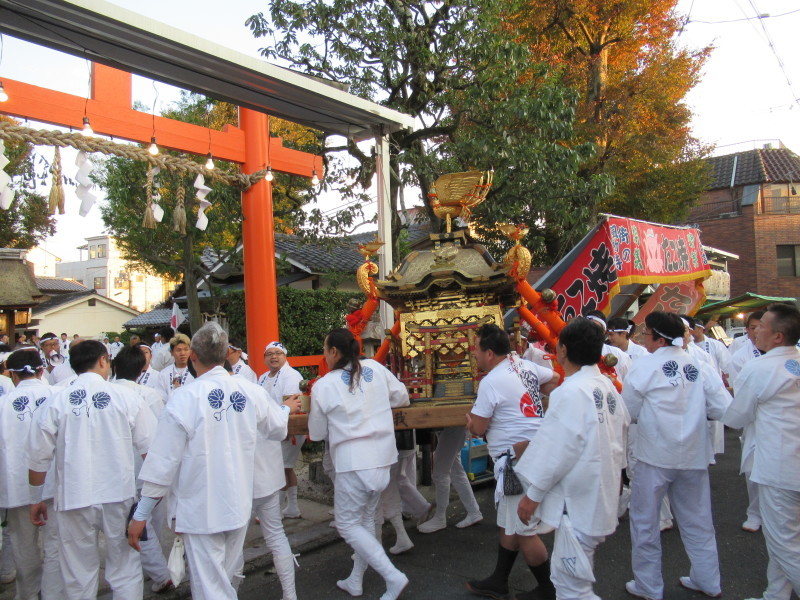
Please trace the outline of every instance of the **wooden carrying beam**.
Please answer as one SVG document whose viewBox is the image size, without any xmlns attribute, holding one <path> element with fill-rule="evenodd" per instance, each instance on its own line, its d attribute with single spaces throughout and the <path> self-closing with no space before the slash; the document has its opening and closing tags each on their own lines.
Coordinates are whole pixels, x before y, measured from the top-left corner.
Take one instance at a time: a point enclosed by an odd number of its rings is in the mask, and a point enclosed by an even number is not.
<svg viewBox="0 0 800 600">
<path fill-rule="evenodd" d="M 396 430 L 452 427 L 457 426 L 466 427 L 466 415 L 472 408 L 472 402 L 452 404 L 416 403 L 408 407 L 393 409 L 393 417 Z M 308 435 L 308 414 L 290 415 L 289 422 L 289 435 Z"/>
</svg>

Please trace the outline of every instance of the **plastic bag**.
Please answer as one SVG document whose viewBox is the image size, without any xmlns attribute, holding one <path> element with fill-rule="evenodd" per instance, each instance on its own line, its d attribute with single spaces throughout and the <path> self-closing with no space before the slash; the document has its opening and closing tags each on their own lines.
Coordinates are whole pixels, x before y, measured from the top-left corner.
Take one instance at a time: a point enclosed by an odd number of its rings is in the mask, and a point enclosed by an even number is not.
<svg viewBox="0 0 800 600">
<path fill-rule="evenodd" d="M 560 571 L 570 577 L 595 583 L 592 566 L 576 537 L 568 516 L 564 514 L 556 531 L 551 559 L 551 571 Z"/>
<path fill-rule="evenodd" d="M 172 582 L 177 587 L 185 577 L 185 572 L 186 570 L 184 556 L 184 543 L 180 534 L 176 534 L 175 538 L 168 560 L 168 568 Z"/>
</svg>

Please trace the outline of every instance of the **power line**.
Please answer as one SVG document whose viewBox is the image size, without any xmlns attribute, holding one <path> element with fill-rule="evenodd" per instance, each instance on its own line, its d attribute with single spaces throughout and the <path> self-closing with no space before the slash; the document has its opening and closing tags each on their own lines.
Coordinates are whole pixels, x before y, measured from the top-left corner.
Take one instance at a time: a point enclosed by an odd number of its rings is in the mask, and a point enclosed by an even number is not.
<svg viewBox="0 0 800 600">
<path fill-rule="evenodd" d="M 800 107 L 800 98 L 795 94 L 791 80 L 787 72 L 783 61 L 779 55 L 770 35 L 764 23 L 763 19 L 758 18 L 758 21 L 767 39 L 768 44 L 774 55 L 785 78 L 794 102 Z M 747 0 L 757 16 L 760 14 L 753 0 Z"/>
<path fill-rule="evenodd" d="M 800 12 L 800 8 L 776 15 L 764 14 L 760 14 L 754 17 L 746 17 L 735 19 L 716 21 L 690 20 L 687 18 L 686 23 L 709 24 L 720 24 L 733 23 L 747 21 L 753 21 L 766 19 L 783 17 L 789 15 Z"/>
</svg>

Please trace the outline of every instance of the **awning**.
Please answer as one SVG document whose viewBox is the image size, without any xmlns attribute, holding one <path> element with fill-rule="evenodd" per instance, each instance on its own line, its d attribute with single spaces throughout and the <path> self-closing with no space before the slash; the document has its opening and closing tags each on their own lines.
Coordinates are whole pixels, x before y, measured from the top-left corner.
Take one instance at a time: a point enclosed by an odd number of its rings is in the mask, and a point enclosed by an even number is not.
<svg viewBox="0 0 800 600">
<path fill-rule="evenodd" d="M 773 297 L 760 295 L 749 292 L 731 299 L 708 304 L 704 305 L 697 313 L 696 316 L 703 317 L 709 317 L 713 315 L 718 315 L 722 317 L 727 317 L 739 313 L 748 313 L 776 302 L 796 302 L 796 298 L 784 297 Z"/>
</svg>

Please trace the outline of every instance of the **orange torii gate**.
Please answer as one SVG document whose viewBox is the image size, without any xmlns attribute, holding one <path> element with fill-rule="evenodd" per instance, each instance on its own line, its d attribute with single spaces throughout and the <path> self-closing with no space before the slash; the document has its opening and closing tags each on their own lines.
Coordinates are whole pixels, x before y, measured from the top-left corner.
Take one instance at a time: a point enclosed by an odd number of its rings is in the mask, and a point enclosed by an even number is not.
<svg viewBox="0 0 800 600">
<path fill-rule="evenodd" d="M 74 126 L 87 116 L 95 133 L 143 143 L 149 142 L 155 128 L 159 147 L 201 155 L 208 153 L 209 141 L 215 158 L 241 164 L 244 173 L 253 173 L 265 167 L 269 163 L 274 170 L 312 178 L 314 171 L 322 173 L 322 157 L 282 147 L 282 139 L 269 136 L 269 116 L 244 108 L 240 109 L 240 128 L 229 125 L 219 131 L 137 111 L 132 109 L 132 75 L 103 65 L 92 63 L 91 95 L 89 99 L 7 79 L 2 81 L 10 99 L 0 105 L 0 113 L 61 126 Z M 242 197 L 245 286 L 249 298 L 254 299 L 246 305 L 249 348 L 263 348 L 269 340 L 278 339 L 276 272 L 274 254 L 274 226 L 272 208 L 272 183 L 262 179 L 243 192 Z"/>
<path fill-rule="evenodd" d="M 379 235 L 386 241 L 390 237 L 388 157 L 388 133 L 414 126 L 411 117 L 352 95 L 337 87 L 238 53 L 100 0 L 0 0 L 0 32 L 93 61 L 92 91 L 89 99 L 6 79 L 2 81 L 10 99 L 0 105 L 0 113 L 76 128 L 87 115 L 95 132 L 148 144 L 156 127 L 158 146 L 199 155 L 207 154 L 210 140 L 214 157 L 241 164 L 244 174 L 253 174 L 269 165 L 274 170 L 310 177 L 322 173 L 322 158 L 283 147 L 280 138 L 269 138 L 269 114 L 358 141 L 374 137 L 376 144 Z M 242 193 L 243 247 L 248 347 L 254 353 L 279 336 L 271 183 L 262 179 Z M 131 72 L 240 106 L 240 129 L 229 125 L 222 132 L 135 111 L 131 108 Z M 392 268 L 389 243 L 378 257 L 382 277 Z M 316 364 L 316 360 L 292 360 L 294 365 Z M 385 311 L 385 326 L 391 326 L 392 313 Z"/>
</svg>

